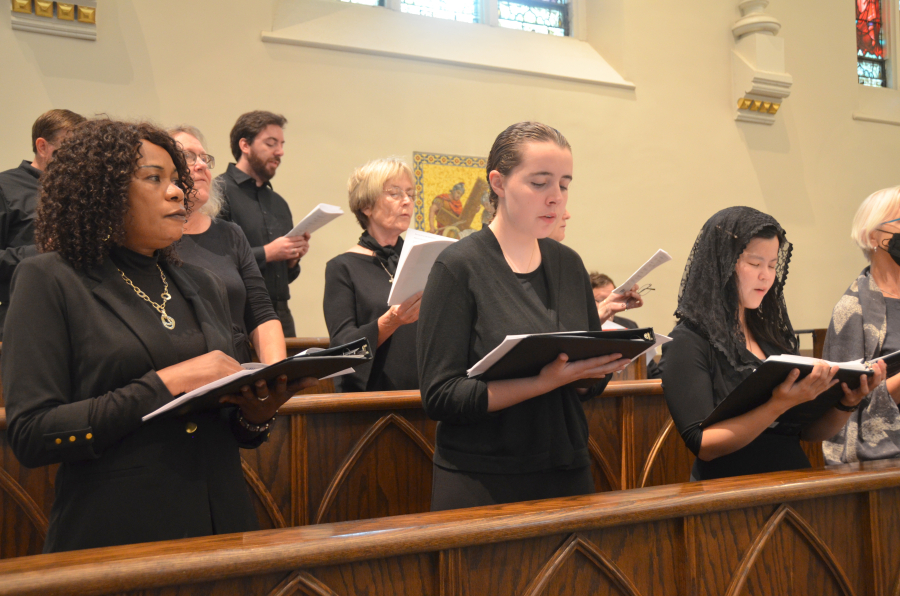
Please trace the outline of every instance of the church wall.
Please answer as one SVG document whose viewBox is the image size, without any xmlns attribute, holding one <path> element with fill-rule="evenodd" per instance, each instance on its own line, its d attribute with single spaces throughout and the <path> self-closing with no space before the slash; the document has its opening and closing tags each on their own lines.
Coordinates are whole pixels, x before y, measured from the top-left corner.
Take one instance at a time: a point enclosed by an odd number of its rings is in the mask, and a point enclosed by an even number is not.
<svg viewBox="0 0 900 596">
<path fill-rule="evenodd" d="M 7 169 L 30 155 L 30 124 L 44 110 L 61 106 L 88 115 L 104 113 L 116 118 L 146 118 L 163 125 L 193 123 L 205 133 L 220 174 L 230 160 L 227 134 L 239 113 L 266 108 L 288 117 L 286 154 L 272 185 L 288 199 L 296 221 L 320 201 L 346 206 L 346 179 L 354 167 L 374 157 L 401 155 L 411 160 L 413 151 L 486 156 L 494 137 L 509 124 L 530 118 L 558 127 L 572 143 L 575 160 L 567 243 L 581 254 L 587 266 L 623 280 L 659 247 L 675 258 L 649 279 L 657 289 L 633 318 L 664 333 L 671 330 L 680 276 L 697 231 L 712 212 L 742 203 L 771 213 L 782 223 L 795 247 L 786 296 L 795 328 L 826 327 L 834 303 L 866 262 L 849 239 L 849 226 L 857 205 L 871 192 L 900 182 L 896 169 L 900 127 L 853 120 L 851 115 L 858 107 L 852 1 L 829 0 L 820 3 L 772 0 L 767 12 L 781 21 L 787 71 L 795 82 L 772 126 L 736 122 L 731 77 L 732 24 L 739 16 L 735 1 L 709 0 L 686 2 L 587 0 L 587 38 L 636 89 L 631 91 L 510 73 L 262 42 L 259 32 L 272 29 L 275 2 L 200 1 L 100 1 L 96 43 L 10 30 L 9 10 L 0 11 L 0 85 L 4 89 L 0 122 L 0 166 Z M 321 311 L 325 261 L 353 245 L 361 230 L 349 214 L 315 234 L 299 280 L 292 284 L 292 306 L 299 336 L 327 335 Z"/>
</svg>

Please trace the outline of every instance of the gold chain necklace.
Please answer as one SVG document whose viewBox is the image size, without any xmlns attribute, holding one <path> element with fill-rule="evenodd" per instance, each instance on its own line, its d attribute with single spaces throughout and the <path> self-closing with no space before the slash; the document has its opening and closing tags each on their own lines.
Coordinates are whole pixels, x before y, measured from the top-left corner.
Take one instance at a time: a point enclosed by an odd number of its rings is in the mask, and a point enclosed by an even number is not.
<svg viewBox="0 0 900 596">
<path fill-rule="evenodd" d="M 535 240 L 529 259 L 528 263 L 525 268 L 526 270 L 520 273 L 531 273 L 530 267 L 535 251 L 535 247 L 537 246 L 537 242 Z M 521 272 L 517 272 L 513 262 L 510 257 L 508 257 L 504 252 L 504 257 L 509 265 L 513 272 L 517 274 Z"/>
<path fill-rule="evenodd" d="M 167 315 L 165 308 L 165 303 L 171 300 L 171 296 L 168 292 L 168 286 L 166 278 L 160 266 L 157 264 L 164 287 L 161 297 L 163 301 L 162 305 L 156 303 L 150 299 L 148 295 L 135 285 L 125 274 L 122 270 L 117 268 L 122 277 L 127 284 L 133 288 L 137 295 L 146 301 L 161 314 L 161 320 L 162 324 L 166 329 L 171 330 L 175 328 L 175 322 L 173 318 Z"/>
<path fill-rule="evenodd" d="M 389 283 L 392 284 L 394 280 L 394 276 L 388 271 L 384 264 L 384 263 L 379 260 L 378 261 L 379 263 L 388 275 L 389 277 Z"/>
</svg>

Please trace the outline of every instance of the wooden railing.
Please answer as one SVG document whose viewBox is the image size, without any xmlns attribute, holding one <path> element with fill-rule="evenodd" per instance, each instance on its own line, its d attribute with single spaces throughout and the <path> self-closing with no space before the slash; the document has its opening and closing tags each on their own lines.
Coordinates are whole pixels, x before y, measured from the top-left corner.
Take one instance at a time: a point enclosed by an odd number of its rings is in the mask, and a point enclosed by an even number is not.
<svg viewBox="0 0 900 596">
<path fill-rule="evenodd" d="M 828 469 L 786 472 L 560 499 L 295 528 L 35 556 L 0 562 L 0 595 L 140 594 L 144 596 L 191 593 L 208 595 L 424 595 L 447 596 L 563 594 L 573 596 L 592 594 L 691 596 L 760 594 L 894 596 L 900 593 L 900 461 L 890 460 Z"/>
<path fill-rule="evenodd" d="M 242 451 L 244 472 L 263 528 L 279 528 L 425 512 L 430 510 L 433 449 L 436 425 L 423 412 L 418 391 L 378 393 L 310 395 L 294 397 L 281 408 L 269 441 L 258 449 Z M 611 382 L 603 395 L 585 403 L 590 435 L 590 450 L 595 486 L 598 492 L 687 481 L 693 459 L 670 422 L 659 380 Z M 0 442 L 0 559 L 40 553 L 52 501 L 56 465 L 30 469 L 20 466 L 2 433 Z M 5 416 L 0 409 L 0 431 L 5 430 Z"/>
</svg>

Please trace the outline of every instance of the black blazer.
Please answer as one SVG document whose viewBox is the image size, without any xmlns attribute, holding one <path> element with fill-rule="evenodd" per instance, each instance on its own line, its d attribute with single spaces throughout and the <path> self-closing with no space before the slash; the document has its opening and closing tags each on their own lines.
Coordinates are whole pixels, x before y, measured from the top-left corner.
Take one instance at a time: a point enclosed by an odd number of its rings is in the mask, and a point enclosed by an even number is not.
<svg viewBox="0 0 900 596">
<path fill-rule="evenodd" d="M 250 530 L 256 528 L 256 518 L 242 474 L 238 446 L 257 446 L 264 437 L 247 435 L 236 423 L 233 408 L 143 423 L 140 418 L 173 398 L 155 371 L 176 364 L 172 343 L 156 315 L 137 300 L 110 260 L 83 273 L 74 269 L 57 253 L 46 253 L 22 262 L 14 275 L 2 355 L 2 381 L 7 410 L 9 442 L 22 464 L 31 467 L 61 462 L 55 484 L 56 495 L 44 550 L 49 552 Z M 161 263 L 168 278 L 176 285 L 193 308 L 209 349 L 233 354 L 230 318 L 224 286 L 212 273 L 187 264 L 180 268 Z"/>
</svg>

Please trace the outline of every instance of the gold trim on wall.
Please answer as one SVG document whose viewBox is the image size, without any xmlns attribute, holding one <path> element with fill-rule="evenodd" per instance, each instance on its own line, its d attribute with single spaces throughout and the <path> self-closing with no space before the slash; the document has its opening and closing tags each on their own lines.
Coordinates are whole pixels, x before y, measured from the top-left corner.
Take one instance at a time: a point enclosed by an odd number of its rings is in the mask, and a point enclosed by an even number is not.
<svg viewBox="0 0 900 596">
<path fill-rule="evenodd" d="M 75 17 L 75 4 L 61 3 L 57 2 L 57 18 L 63 20 L 74 21 Z"/>
<path fill-rule="evenodd" d="M 92 24 L 96 23 L 96 7 L 86 7 L 78 6 L 78 22 Z"/>
<path fill-rule="evenodd" d="M 32 0 L 12 0 L 12 11 L 14 12 L 30 14 L 32 13 Z"/>
<path fill-rule="evenodd" d="M 41 17 L 50 18 L 54 17 L 53 2 L 49 0 L 35 0 L 35 15 Z"/>
</svg>

